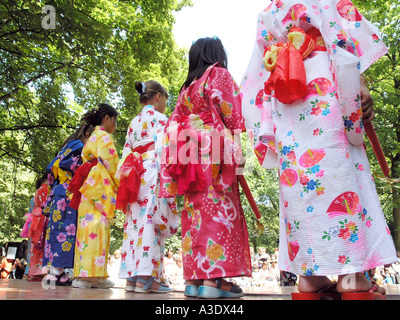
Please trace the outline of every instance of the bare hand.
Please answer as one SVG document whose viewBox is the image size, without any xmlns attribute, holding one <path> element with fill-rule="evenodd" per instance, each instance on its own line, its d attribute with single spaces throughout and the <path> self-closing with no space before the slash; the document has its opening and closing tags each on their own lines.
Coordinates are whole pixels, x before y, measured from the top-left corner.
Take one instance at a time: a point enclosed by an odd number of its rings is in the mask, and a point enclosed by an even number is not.
<svg viewBox="0 0 400 320">
<path fill-rule="evenodd" d="M 374 103 L 373 99 L 369 91 L 366 86 L 365 80 L 362 76 L 360 83 L 361 83 L 361 100 L 363 115 L 363 123 L 365 124 L 369 123 L 375 118 Z"/>
</svg>

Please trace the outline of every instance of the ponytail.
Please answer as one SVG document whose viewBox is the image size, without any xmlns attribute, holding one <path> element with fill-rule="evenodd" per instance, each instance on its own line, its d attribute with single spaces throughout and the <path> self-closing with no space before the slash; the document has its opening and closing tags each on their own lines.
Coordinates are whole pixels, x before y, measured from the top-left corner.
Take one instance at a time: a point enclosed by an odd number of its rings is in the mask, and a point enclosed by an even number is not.
<svg viewBox="0 0 400 320">
<path fill-rule="evenodd" d="M 83 115 L 81 119 L 81 124 L 82 126 L 86 126 L 89 128 L 90 126 L 95 127 L 101 124 L 103 120 L 107 115 L 112 118 L 116 118 L 119 115 L 115 108 L 108 104 L 100 104 L 94 108 Z"/>
<path fill-rule="evenodd" d="M 146 104 L 151 100 L 159 93 L 163 94 L 164 96 L 168 98 L 169 96 L 167 91 L 161 84 L 156 81 L 152 80 L 151 80 L 144 83 L 142 82 L 136 82 L 135 85 L 136 90 L 140 97 L 140 103 L 142 104 Z"/>
</svg>

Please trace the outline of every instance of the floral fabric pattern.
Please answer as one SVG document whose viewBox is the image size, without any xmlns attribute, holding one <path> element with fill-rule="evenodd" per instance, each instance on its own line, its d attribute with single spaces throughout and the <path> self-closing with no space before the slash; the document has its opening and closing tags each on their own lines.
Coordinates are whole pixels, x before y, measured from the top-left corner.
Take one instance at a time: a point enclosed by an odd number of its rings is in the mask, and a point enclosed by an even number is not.
<svg viewBox="0 0 400 320">
<path fill-rule="evenodd" d="M 264 169 L 279 168 L 280 188 L 280 244 L 279 269 L 302 275 L 337 275 L 352 272 L 359 272 L 396 261 L 396 254 L 391 236 L 383 215 L 363 143 L 364 131 L 362 120 L 359 79 L 361 74 L 375 61 L 387 52 L 377 28 L 365 19 L 349 0 L 292 0 L 280 1 L 274 0 L 258 17 L 257 43 L 241 86 L 243 97 L 243 114 L 257 156 Z M 270 74 L 263 65 L 263 52 L 271 45 L 287 41 L 287 34 L 294 27 L 298 27 L 307 32 L 313 27 L 318 29 L 322 36 L 318 44 L 326 47 L 327 51 L 313 51 L 304 61 L 307 80 L 307 95 L 290 104 L 283 104 L 276 99 L 274 90 L 267 96 L 263 87 Z"/>
<path fill-rule="evenodd" d="M 46 207 L 43 211 L 49 215 L 49 222 L 47 227 L 45 248 L 44 249 L 43 266 L 48 266 L 69 268 L 73 268 L 74 264 L 74 254 L 76 234 L 77 211 L 69 207 L 70 201 L 68 187 L 73 175 L 82 162 L 81 155 L 83 147 L 83 143 L 79 140 L 72 140 L 64 146 L 57 156 L 47 167 L 46 171 L 48 176 L 48 180 L 51 185 L 51 190 Z"/>
<path fill-rule="evenodd" d="M 159 149 L 162 145 L 163 131 L 168 119 L 162 114 L 155 110 L 153 106 L 149 105 L 144 107 L 141 113 L 132 120 L 127 132 L 127 136 L 121 163 L 135 148 L 151 143 L 155 144 L 154 148 L 138 156 L 142 156 L 144 172 L 141 179 L 137 202 L 129 204 L 128 212 L 125 219 L 121 259 L 120 278 L 127 278 L 139 275 L 144 276 L 149 275 L 164 281 L 163 268 L 164 251 L 166 238 L 176 233 L 179 225 L 179 216 L 175 198 L 163 199 L 158 197 L 160 173 Z"/>
<path fill-rule="evenodd" d="M 185 192 L 184 208 L 181 214 L 183 262 L 183 269 L 184 279 L 206 279 L 222 277 L 228 277 L 247 276 L 251 275 L 251 264 L 250 259 L 247 228 L 243 211 L 240 201 L 239 189 L 236 177 L 236 165 L 228 165 L 223 162 L 215 163 L 208 161 L 211 157 L 211 150 L 202 147 L 200 153 L 195 153 L 194 162 L 200 164 L 200 174 L 204 176 L 204 189 Z M 181 92 L 175 110 L 166 126 L 165 133 L 172 132 L 174 120 L 179 123 L 185 122 L 185 128 L 196 135 L 214 130 L 220 132 L 227 129 L 231 134 L 245 130 L 241 110 L 241 97 L 238 87 L 227 70 L 216 65 L 209 68 L 202 77 Z M 177 182 L 169 176 L 167 166 L 163 166 L 161 177 L 161 194 L 166 197 L 174 197 L 178 192 Z M 163 150 L 168 152 L 172 147 L 172 142 L 164 139 Z"/>
<path fill-rule="evenodd" d="M 32 221 L 29 228 L 28 236 L 30 240 L 30 248 L 29 269 L 28 274 L 30 277 L 44 274 L 43 273 L 42 269 L 43 259 L 43 246 L 42 242 L 43 238 L 43 229 L 46 222 L 46 217 L 43 213 L 43 209 L 45 208 L 50 189 L 46 183 L 43 183 L 36 193 L 34 197 L 34 206 L 32 212 Z"/>
<path fill-rule="evenodd" d="M 77 230 L 75 250 L 74 269 L 74 277 L 107 277 L 107 264 L 109 252 L 110 232 L 110 226 L 111 220 L 115 215 L 116 193 L 119 182 L 115 179 L 115 175 L 119 161 L 119 158 L 112 138 L 103 128 L 98 126 L 93 133 L 82 150 L 82 159 L 83 163 L 97 159 L 99 163 L 91 169 L 87 178 L 80 190 L 82 196 L 78 211 Z"/>
</svg>

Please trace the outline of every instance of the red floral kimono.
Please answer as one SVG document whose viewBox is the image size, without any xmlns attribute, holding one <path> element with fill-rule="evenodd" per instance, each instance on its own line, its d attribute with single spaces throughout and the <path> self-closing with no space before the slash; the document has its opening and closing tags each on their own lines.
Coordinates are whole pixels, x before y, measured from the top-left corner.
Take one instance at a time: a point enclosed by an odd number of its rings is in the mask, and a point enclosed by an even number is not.
<svg viewBox="0 0 400 320">
<path fill-rule="evenodd" d="M 236 172 L 241 156 L 240 144 L 235 142 L 238 135 L 245 129 L 241 111 L 241 98 L 238 87 L 227 70 L 215 64 L 207 70 L 202 77 L 181 92 L 177 105 L 166 126 L 163 147 L 162 172 L 159 197 L 169 198 L 178 195 L 185 195 L 184 208 L 181 215 L 182 233 L 183 265 L 184 279 L 209 279 L 223 277 L 251 276 L 251 266 L 248 241 L 248 233 L 244 215 L 241 205 Z"/>
<path fill-rule="evenodd" d="M 29 277 L 38 276 L 43 275 L 42 266 L 44 250 L 44 241 L 43 237 L 44 225 L 46 221 L 46 216 L 41 212 L 47 203 L 47 198 L 49 194 L 49 186 L 45 183 L 43 183 L 36 193 L 34 199 L 34 206 L 32 214 L 32 220 L 28 234 L 28 236 L 31 242 L 31 253 L 29 265 L 29 271 L 28 273 Z"/>
</svg>

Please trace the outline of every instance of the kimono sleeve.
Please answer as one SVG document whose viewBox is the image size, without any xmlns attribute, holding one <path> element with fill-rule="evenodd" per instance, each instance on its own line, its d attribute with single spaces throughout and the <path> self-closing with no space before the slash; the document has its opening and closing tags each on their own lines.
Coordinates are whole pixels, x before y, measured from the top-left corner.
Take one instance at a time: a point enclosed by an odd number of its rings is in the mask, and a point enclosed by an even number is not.
<svg viewBox="0 0 400 320">
<path fill-rule="evenodd" d="M 264 84 L 271 74 L 265 68 L 263 64 L 263 54 L 265 50 L 269 45 L 274 44 L 276 40 L 270 31 L 268 31 L 263 21 L 264 12 L 259 14 L 257 26 L 256 41 L 250 61 L 241 84 L 241 93 L 243 96 L 242 110 L 249 139 L 252 143 L 256 157 L 261 165 L 267 169 L 272 169 L 278 166 L 278 157 L 276 152 L 275 137 L 275 131 L 272 114 L 273 114 L 271 100 L 275 98 L 265 94 Z"/>
<path fill-rule="evenodd" d="M 158 228 L 161 236 L 165 238 L 171 237 L 177 232 L 179 224 L 179 216 L 175 199 L 169 199 L 163 198 L 165 199 L 159 199 L 159 207 L 155 211 L 153 215 L 153 222 Z"/>
<path fill-rule="evenodd" d="M 119 184 L 119 180 L 115 176 L 119 162 L 119 157 L 112 138 L 108 133 L 106 133 L 98 137 L 97 144 L 97 158 L 102 161 L 105 168 L 114 182 L 117 188 Z"/>
<path fill-rule="evenodd" d="M 232 134 L 245 131 L 244 119 L 242 115 L 242 97 L 239 88 L 229 72 L 225 68 L 215 67 L 210 75 L 210 77 L 207 85 L 211 93 L 211 102 L 216 106 L 227 129 L 229 129 Z"/>
<path fill-rule="evenodd" d="M 349 142 L 354 145 L 362 145 L 365 132 L 362 120 L 362 115 L 360 89 L 360 74 L 367 70 L 373 63 L 387 53 L 387 49 L 382 40 L 380 34 L 379 29 L 363 17 L 354 5 L 348 0 L 332 1 L 334 0 L 327 0 L 319 2 L 314 1 L 319 7 L 321 14 L 316 16 L 313 24 L 319 28 L 325 42 L 331 61 L 333 71 L 342 111 L 346 136 Z"/>
<path fill-rule="evenodd" d="M 133 132 L 133 128 L 132 128 L 134 121 L 133 119 L 127 131 L 126 139 L 123 151 L 122 158 L 120 159 L 123 159 L 131 152 L 133 144 L 132 138 Z"/>
<path fill-rule="evenodd" d="M 381 38 L 379 29 L 365 18 L 362 15 L 350 0 L 326 0 L 322 1 L 313 1 L 319 8 L 321 14 L 311 18 L 313 23 L 320 31 L 331 56 L 339 55 L 338 60 L 347 53 L 359 58 L 359 66 L 360 74 L 364 72 L 377 60 L 386 54 L 388 51 Z M 344 50 L 337 50 L 339 48 Z"/>
<path fill-rule="evenodd" d="M 174 112 L 171 115 L 166 124 L 164 128 L 163 135 L 162 139 L 158 139 L 156 145 L 157 156 L 160 163 L 160 182 L 158 194 L 158 198 L 168 198 L 169 200 L 176 197 L 178 193 L 178 185 L 175 179 L 172 178 L 168 170 L 167 165 L 170 161 L 170 155 L 172 154 L 171 159 L 177 160 L 177 155 L 173 152 L 176 151 L 176 147 L 172 147 L 168 137 L 170 131 L 172 131 L 178 120 L 180 116 L 179 108 L 175 108 Z"/>
<path fill-rule="evenodd" d="M 47 185 L 46 184 L 42 184 L 42 185 L 37 191 L 34 198 L 34 207 L 42 209 L 43 208 L 44 208 L 47 203 L 47 198 L 49 189 Z"/>
<path fill-rule="evenodd" d="M 157 112 L 156 111 L 156 115 L 157 115 L 154 120 L 154 124 L 153 133 L 154 131 L 153 139 L 156 144 L 157 142 L 157 140 L 160 139 L 160 133 L 163 133 L 168 120 L 168 119 L 164 114 Z"/>
<path fill-rule="evenodd" d="M 242 96 L 242 110 L 245 120 L 246 129 L 251 128 L 253 129 L 258 127 L 262 114 L 262 103 L 265 99 L 264 83 L 268 80 L 270 73 L 265 68 L 263 64 L 263 55 L 265 50 L 269 45 L 273 44 L 277 41 L 268 30 L 263 22 L 263 12 L 258 15 L 257 31 L 256 36 L 256 40 L 251 58 L 241 83 L 240 89 Z"/>
<path fill-rule="evenodd" d="M 157 167 L 160 172 L 161 169 L 161 164 L 163 148 L 163 144 L 165 127 L 168 121 L 168 118 L 164 115 L 158 112 L 158 116 L 154 125 L 153 137 L 155 144 L 155 152 L 157 160 Z"/>
<path fill-rule="evenodd" d="M 59 163 L 59 168 L 65 171 L 72 173 L 74 173 L 82 162 L 81 155 L 83 147 L 83 143 L 79 140 L 73 140 L 75 141 L 69 143 L 64 149 L 63 152 L 64 150 L 63 156 Z"/>
<path fill-rule="evenodd" d="M 271 99 L 276 99 L 272 97 L 266 97 L 262 103 L 261 102 L 262 108 L 261 120 L 258 126 L 253 130 L 248 130 L 249 138 L 253 141 L 254 151 L 256 156 L 261 166 L 267 169 L 272 169 L 278 167 L 278 157 L 276 145 L 275 134 L 275 127 L 273 119 L 273 112 L 272 108 Z"/>
</svg>

